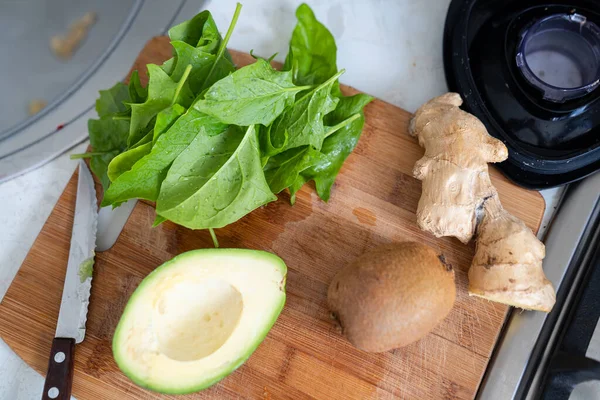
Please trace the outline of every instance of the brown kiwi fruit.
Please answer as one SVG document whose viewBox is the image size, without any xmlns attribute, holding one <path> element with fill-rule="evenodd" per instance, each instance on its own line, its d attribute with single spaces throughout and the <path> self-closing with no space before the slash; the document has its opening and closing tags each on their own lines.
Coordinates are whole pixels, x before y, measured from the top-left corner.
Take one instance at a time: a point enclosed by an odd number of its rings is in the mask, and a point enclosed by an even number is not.
<svg viewBox="0 0 600 400">
<path fill-rule="evenodd" d="M 445 263 L 444 258 L 428 246 L 413 242 L 407 242 L 381 246 L 366 253 L 337 273 L 329 287 L 328 294 L 328 304 L 342 328 L 344 334 L 355 347 L 370 352 L 383 352 L 410 344 L 423 337 L 445 318 L 453 307 L 456 295 L 454 272 L 451 266 Z"/>
</svg>

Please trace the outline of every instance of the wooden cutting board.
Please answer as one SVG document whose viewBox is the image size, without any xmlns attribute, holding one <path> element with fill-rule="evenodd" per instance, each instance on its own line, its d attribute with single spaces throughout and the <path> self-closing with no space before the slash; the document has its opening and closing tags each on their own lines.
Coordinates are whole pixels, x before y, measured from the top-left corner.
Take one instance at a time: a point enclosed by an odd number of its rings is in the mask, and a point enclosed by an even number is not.
<svg viewBox="0 0 600 400">
<path fill-rule="evenodd" d="M 449 238 L 438 239 L 417 229 L 415 213 L 421 189 L 421 183 L 411 176 L 412 167 L 423 151 L 406 131 L 410 113 L 377 99 L 366 108 L 366 125 L 357 148 L 346 162 L 337 180 L 329 203 L 321 202 L 310 184 L 299 192 L 296 204 L 292 208 L 287 195 L 227 227 L 216 231 L 222 247 L 239 247 L 272 251 L 282 257 L 288 265 L 287 302 L 283 312 L 263 343 L 242 367 L 213 387 L 188 397 L 198 399 L 392 399 L 469 399 L 474 397 L 507 312 L 506 306 L 467 296 L 467 271 L 475 248 Z M 458 294 L 454 309 L 441 325 L 423 339 L 407 347 L 380 354 L 370 354 L 355 349 L 338 333 L 331 320 L 326 305 L 326 288 L 336 271 L 370 248 L 384 243 L 408 240 L 419 241 L 440 250 L 455 268 Z M 118 370 L 111 353 L 111 340 L 116 324 L 131 293 L 147 274 L 165 261 L 185 251 L 213 246 L 208 231 L 191 231 L 167 222 L 153 229 L 154 210 L 151 204 L 138 202 L 115 246 L 108 251 L 97 254 L 85 342 L 76 347 L 75 371 L 73 395 L 79 399 L 150 399 L 167 397 L 144 390 L 134 385 Z M 68 254 L 76 190 L 76 178 L 74 174 L 34 244 L 0 306 L 0 336 L 34 369 L 45 375 L 51 342 L 54 334 Z M 537 232 L 546 204 L 538 193 L 518 188 L 493 169 L 492 179 L 506 208 Z M 171 55 L 170 47 L 166 38 L 154 38 L 144 49 L 133 67 L 142 71 L 146 62 L 160 63 Z M 233 52 L 237 65 L 244 65 L 252 61 L 249 55 Z M 354 89 L 344 88 L 345 93 L 357 93 Z"/>
</svg>

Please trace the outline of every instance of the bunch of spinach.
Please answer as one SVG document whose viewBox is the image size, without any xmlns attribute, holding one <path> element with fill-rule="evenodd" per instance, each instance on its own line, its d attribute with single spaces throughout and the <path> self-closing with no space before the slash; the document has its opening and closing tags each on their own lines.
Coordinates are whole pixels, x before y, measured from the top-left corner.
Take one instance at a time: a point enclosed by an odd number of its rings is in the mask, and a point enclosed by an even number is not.
<svg viewBox="0 0 600 400">
<path fill-rule="evenodd" d="M 147 88 L 141 85 L 137 72 L 133 73 L 128 84 L 118 83 L 110 89 L 101 92 L 96 104 L 99 119 L 89 120 L 88 129 L 93 152 L 74 157 L 91 157 L 91 168 L 101 181 L 105 190 L 102 206 L 116 206 L 132 198 L 156 201 L 156 224 L 169 220 L 192 229 L 210 229 L 222 227 L 236 221 L 256 208 L 277 199 L 276 194 L 288 188 L 293 204 L 296 192 L 308 181 L 314 180 L 318 195 L 327 202 L 334 181 L 344 161 L 356 146 L 364 124 L 363 107 L 373 99 L 363 93 L 345 98 L 340 91 L 338 78 L 344 71 L 337 71 L 335 40 L 325 26 L 318 22 L 310 8 L 303 3 L 296 11 L 298 23 L 293 32 L 284 66 L 280 72 L 272 68 L 269 60 L 257 58 L 255 63 L 236 70 L 226 47 L 242 7 L 238 4 L 225 38 L 221 37 L 210 13 L 205 11 L 168 31 L 175 55 L 161 66 L 147 65 L 149 78 Z"/>
</svg>

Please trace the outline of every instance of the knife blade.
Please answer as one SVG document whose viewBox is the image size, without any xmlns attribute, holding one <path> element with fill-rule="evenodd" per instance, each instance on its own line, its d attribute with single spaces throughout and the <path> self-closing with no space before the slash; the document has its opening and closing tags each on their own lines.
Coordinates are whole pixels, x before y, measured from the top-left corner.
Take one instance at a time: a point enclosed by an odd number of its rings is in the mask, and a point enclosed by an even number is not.
<svg viewBox="0 0 600 400">
<path fill-rule="evenodd" d="M 84 162 L 80 160 L 75 210 L 69 255 L 56 331 L 52 346 L 47 374 L 42 399 L 70 399 L 73 371 L 74 345 L 83 341 L 85 334 L 85 329 L 91 286 L 98 215 L 96 195 L 93 179 L 89 170 Z"/>
<path fill-rule="evenodd" d="M 101 208 L 98 214 L 98 219 L 96 243 L 96 251 L 100 252 L 108 250 L 115 244 L 129 217 L 133 211 L 137 203 L 137 200 L 131 199 L 122 204 L 118 208 L 106 207 Z"/>
</svg>

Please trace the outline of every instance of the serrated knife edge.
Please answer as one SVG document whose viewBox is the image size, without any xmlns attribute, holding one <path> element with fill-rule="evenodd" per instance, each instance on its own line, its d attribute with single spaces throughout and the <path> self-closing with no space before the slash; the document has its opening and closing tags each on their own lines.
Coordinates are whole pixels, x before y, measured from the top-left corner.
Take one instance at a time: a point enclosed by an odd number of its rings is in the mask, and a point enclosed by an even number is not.
<svg viewBox="0 0 600 400">
<path fill-rule="evenodd" d="M 93 179 L 89 170 L 84 162 L 80 160 L 75 210 L 69 255 L 56 331 L 56 337 L 74 338 L 77 344 L 84 340 L 91 287 L 92 275 L 98 218 L 96 194 Z"/>
</svg>

